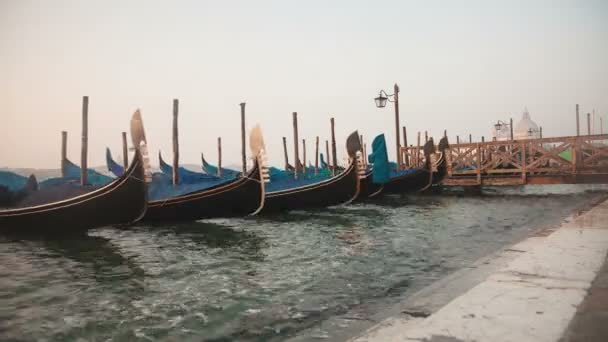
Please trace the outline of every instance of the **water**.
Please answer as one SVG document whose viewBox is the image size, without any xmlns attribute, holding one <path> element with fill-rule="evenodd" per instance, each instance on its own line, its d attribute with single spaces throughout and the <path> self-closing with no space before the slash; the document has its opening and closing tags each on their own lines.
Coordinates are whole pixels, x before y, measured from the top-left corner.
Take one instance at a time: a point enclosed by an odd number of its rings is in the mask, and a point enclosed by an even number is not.
<svg viewBox="0 0 608 342">
<path fill-rule="evenodd" d="M 490 190 L 486 196 L 427 196 L 387 197 L 375 202 L 319 211 L 302 211 L 270 217 L 206 221 L 173 226 L 137 227 L 126 230 L 107 228 L 91 231 L 87 236 L 58 240 L 0 238 L 0 340 L 91 341 L 171 340 L 248 341 L 284 340 L 313 330 L 321 332 L 311 338 L 331 338 L 332 327 L 322 324 L 329 319 L 355 311 L 364 316 L 373 314 L 381 308 L 501 247 L 514 242 L 545 226 L 557 224 L 572 213 L 607 195 L 602 191 L 585 191 L 583 187 L 529 188 L 522 190 Z"/>
</svg>

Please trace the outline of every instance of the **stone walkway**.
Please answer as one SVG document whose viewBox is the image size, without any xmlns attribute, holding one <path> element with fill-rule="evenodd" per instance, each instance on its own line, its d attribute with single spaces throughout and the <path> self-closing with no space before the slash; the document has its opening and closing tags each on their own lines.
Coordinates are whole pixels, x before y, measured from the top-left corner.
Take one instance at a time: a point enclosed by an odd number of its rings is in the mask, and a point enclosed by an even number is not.
<svg viewBox="0 0 608 342">
<path fill-rule="evenodd" d="M 544 237 L 531 237 L 508 249 L 522 253 L 504 268 L 496 272 L 428 317 L 422 318 L 404 314 L 389 318 L 351 341 L 361 342 L 366 341 L 489 341 L 493 342 L 510 341 L 608 341 L 608 289 L 608 274 L 604 272 L 598 273 L 604 263 L 608 249 L 608 200 Z M 589 290 L 596 276 L 593 289 Z"/>
</svg>

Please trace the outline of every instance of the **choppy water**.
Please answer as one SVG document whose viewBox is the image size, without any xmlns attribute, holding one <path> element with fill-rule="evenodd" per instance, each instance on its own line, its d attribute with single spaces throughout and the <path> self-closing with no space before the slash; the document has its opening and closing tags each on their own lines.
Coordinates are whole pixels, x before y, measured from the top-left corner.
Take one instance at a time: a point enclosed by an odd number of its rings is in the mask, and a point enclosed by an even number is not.
<svg viewBox="0 0 608 342">
<path fill-rule="evenodd" d="M 364 315 L 442 277 L 503 246 L 514 242 L 540 227 L 556 224 L 574 212 L 607 195 L 604 191 L 586 191 L 581 187 L 551 187 L 491 191 L 485 196 L 427 196 L 387 197 L 375 202 L 318 211 L 293 212 L 279 216 L 245 219 L 217 220 L 172 226 L 97 229 L 82 237 L 58 240 L 0 238 L 0 340 L 97 341 L 165 340 L 215 341 L 252 340 L 258 341 L 282 340 L 303 334 L 307 329 L 318 329 L 324 333 L 316 338 L 331 337 L 331 326 L 319 327 L 328 319 L 357 309 Z"/>
</svg>

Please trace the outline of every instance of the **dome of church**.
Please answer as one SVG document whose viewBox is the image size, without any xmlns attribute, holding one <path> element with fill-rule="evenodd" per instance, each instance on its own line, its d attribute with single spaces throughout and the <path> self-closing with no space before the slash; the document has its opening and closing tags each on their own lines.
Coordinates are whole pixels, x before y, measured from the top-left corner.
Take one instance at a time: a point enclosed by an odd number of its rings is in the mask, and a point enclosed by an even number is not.
<svg viewBox="0 0 608 342">
<path fill-rule="evenodd" d="M 514 139 L 517 140 L 524 139 L 539 138 L 540 134 L 538 125 L 532 120 L 528 111 L 527 108 L 525 108 L 521 120 L 515 124 L 514 131 Z"/>
</svg>

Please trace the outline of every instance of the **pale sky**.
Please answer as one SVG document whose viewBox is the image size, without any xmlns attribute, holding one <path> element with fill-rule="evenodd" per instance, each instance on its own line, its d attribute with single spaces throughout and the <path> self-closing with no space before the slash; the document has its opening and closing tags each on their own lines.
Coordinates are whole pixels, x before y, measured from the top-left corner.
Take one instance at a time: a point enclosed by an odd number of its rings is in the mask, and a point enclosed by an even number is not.
<svg viewBox="0 0 608 342">
<path fill-rule="evenodd" d="M 263 129 L 271 164 L 283 166 L 281 136 L 288 137 L 291 162 L 293 158 L 292 112 L 299 112 L 300 137 L 307 139 L 308 159 L 312 161 L 314 137 L 319 134 L 322 142 L 329 137 L 329 117 L 335 117 L 337 138 L 340 146 L 351 131 L 358 129 L 369 145 L 375 134 L 386 133 L 390 157 L 394 158 L 394 118 L 392 105 L 377 110 L 372 100 L 381 88 L 391 92 L 394 82 L 400 84 L 401 123 L 408 127 L 409 143 L 415 143 L 415 132 L 427 130 L 436 138 L 447 128 L 452 143 L 456 136 L 490 137 L 490 129 L 497 119 L 518 121 L 525 105 L 546 136 L 574 135 L 575 131 L 575 104 L 580 103 L 582 114 L 596 109 L 596 129 L 599 133 L 599 115 L 604 116 L 605 133 L 608 126 L 608 1 L 322 1 L 166 1 L 62 0 L 46 1 L 0 0 L 0 166 L 51 168 L 60 167 L 60 130 L 69 131 L 68 156 L 79 163 L 81 96 L 90 96 L 89 130 L 89 165 L 103 165 L 106 145 L 121 159 L 121 131 L 127 130 L 131 113 L 141 107 L 152 154 L 161 149 L 169 161 L 171 157 L 172 98 L 180 99 L 180 154 L 182 162 L 199 164 L 202 151 L 215 163 L 217 136 L 223 137 L 224 163 L 237 163 L 240 159 L 240 102 L 247 102 L 247 127 L 259 123 Z"/>
</svg>

